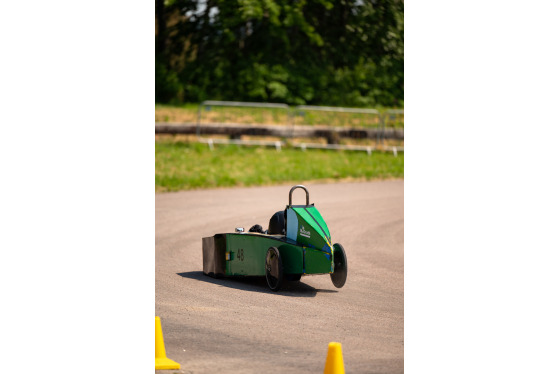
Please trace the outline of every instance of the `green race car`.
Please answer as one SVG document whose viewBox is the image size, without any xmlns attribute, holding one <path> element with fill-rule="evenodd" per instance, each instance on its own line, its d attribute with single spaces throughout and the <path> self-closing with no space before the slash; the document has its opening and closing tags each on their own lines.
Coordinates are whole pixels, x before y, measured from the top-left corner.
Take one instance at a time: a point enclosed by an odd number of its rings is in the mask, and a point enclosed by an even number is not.
<svg viewBox="0 0 560 374">
<path fill-rule="evenodd" d="M 243 228 L 237 228 L 235 233 L 222 233 L 202 239 L 203 261 L 203 273 L 212 277 L 233 276 L 265 276 L 271 290 L 276 291 L 280 289 L 284 280 L 299 281 L 302 275 L 321 274 L 329 274 L 335 287 L 340 288 L 344 286 L 347 276 L 347 261 L 344 249 L 339 243 L 332 244 L 330 232 L 320 213 L 314 205 L 309 203 L 309 193 L 306 187 L 298 185 L 291 188 L 289 195 L 289 202 L 284 211 L 276 212 L 270 220 L 268 228 L 265 232 L 260 225 L 255 225 L 246 233 Z M 292 193 L 297 187 L 306 191 L 306 205 L 292 205 Z"/>
</svg>

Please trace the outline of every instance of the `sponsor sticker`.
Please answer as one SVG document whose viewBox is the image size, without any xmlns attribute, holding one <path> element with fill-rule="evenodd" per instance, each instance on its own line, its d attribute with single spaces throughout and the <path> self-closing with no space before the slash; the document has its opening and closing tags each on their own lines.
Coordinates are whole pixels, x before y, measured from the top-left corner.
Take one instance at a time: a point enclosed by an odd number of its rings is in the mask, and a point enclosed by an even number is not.
<svg viewBox="0 0 560 374">
<path fill-rule="evenodd" d="M 301 236 L 308 238 L 310 238 L 310 231 L 306 231 L 304 226 L 302 225 L 300 228 L 299 232 Z"/>
</svg>

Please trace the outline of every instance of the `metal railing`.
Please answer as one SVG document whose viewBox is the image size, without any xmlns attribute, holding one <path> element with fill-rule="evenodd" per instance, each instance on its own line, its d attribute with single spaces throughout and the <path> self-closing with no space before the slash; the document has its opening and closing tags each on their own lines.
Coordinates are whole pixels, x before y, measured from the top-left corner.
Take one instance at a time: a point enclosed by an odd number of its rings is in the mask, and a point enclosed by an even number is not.
<svg viewBox="0 0 560 374">
<path fill-rule="evenodd" d="M 262 103 L 208 100 L 200 103 L 197 114 L 196 133 L 198 141 L 206 143 L 212 150 L 214 144 L 226 144 L 274 146 L 279 152 L 286 143 L 283 138 L 298 138 L 299 142 L 292 144 L 304 150 L 308 148 L 335 149 L 366 151 L 369 155 L 374 150 L 392 151 L 395 155 L 399 151 L 404 151 L 404 109 L 391 109 L 381 113 L 375 109 L 301 105 L 291 108 L 285 103 Z M 375 139 L 375 144 L 358 145 L 354 144 L 337 144 L 341 137 L 361 139 Z M 303 142 L 308 137 L 326 137 L 329 144 Z M 255 140 L 241 139 L 241 135 L 269 137 L 277 140 Z M 205 137 L 204 134 L 218 134 L 229 136 L 230 139 Z M 252 107 L 255 111 L 246 111 Z M 387 142 L 388 138 L 396 141 Z"/>
<path fill-rule="evenodd" d="M 374 109 L 352 108 L 338 107 L 320 106 L 300 105 L 295 107 L 294 116 L 294 124 L 311 125 L 340 126 L 363 127 L 376 128 L 380 126 L 379 112 Z M 301 121 L 297 120 L 301 117 Z"/>
<path fill-rule="evenodd" d="M 294 121 L 294 126 L 299 124 L 315 126 L 320 126 L 342 128 L 366 128 L 376 130 L 376 146 L 370 146 L 348 145 L 333 144 L 301 143 L 295 145 L 305 150 L 307 148 L 334 149 L 355 150 L 367 151 L 370 155 L 372 149 L 376 149 L 382 139 L 383 124 L 380 118 L 380 113 L 375 109 L 354 108 L 321 106 L 300 105 L 295 108 Z M 301 121 L 297 122 L 301 116 Z M 332 136 L 336 136 L 336 131 Z"/>
<path fill-rule="evenodd" d="M 389 148 L 394 149 L 396 148 L 401 151 L 404 151 L 404 140 L 399 142 L 396 144 L 387 144 L 387 136 L 388 132 L 402 132 L 403 138 L 404 139 L 404 109 L 391 109 L 383 112 L 381 119 L 383 127 L 382 134 L 381 147 L 385 149 Z"/>
<path fill-rule="evenodd" d="M 202 137 L 201 124 L 211 124 L 224 127 L 232 127 L 242 125 L 270 125 L 289 126 L 291 122 L 290 108 L 287 104 L 281 103 L 266 103 L 223 101 L 208 100 L 203 102 L 199 105 L 197 117 L 197 129 L 196 134 L 199 141 L 208 143 L 211 148 L 213 143 L 259 145 L 274 146 L 278 149 L 286 143 L 282 141 L 250 140 L 244 140 L 240 139 L 240 135 L 236 135 L 234 131 L 229 135 L 234 139 L 211 139 Z M 243 115 L 235 112 L 237 108 L 254 108 L 256 111 L 247 116 L 246 110 L 243 111 Z M 213 115 L 208 115 L 210 111 Z"/>
</svg>

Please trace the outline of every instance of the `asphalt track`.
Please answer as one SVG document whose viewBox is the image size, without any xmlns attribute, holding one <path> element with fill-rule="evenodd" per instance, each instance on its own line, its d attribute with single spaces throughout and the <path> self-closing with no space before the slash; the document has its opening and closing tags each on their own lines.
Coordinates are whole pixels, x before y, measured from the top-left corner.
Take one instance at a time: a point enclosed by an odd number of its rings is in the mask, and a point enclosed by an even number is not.
<svg viewBox="0 0 560 374">
<path fill-rule="evenodd" d="M 329 275 L 303 276 L 300 282 L 290 282 L 279 292 L 269 291 L 264 278 L 256 277 L 244 279 L 214 279 L 202 274 L 202 238 L 216 233 L 231 232 L 237 227 L 248 229 L 257 222 L 266 228 L 273 213 L 286 207 L 290 186 L 203 190 L 155 194 L 155 314 L 161 318 L 167 356 L 181 364 L 181 370 L 165 371 L 160 373 L 323 373 L 328 343 L 334 341 L 341 342 L 346 373 L 400 373 L 404 371 L 403 327 L 404 323 L 404 184 L 402 180 L 372 182 L 328 184 L 307 184 L 311 201 L 318 208 L 329 228 L 334 242 L 342 243 L 346 251 L 349 269 L 347 283 L 341 290 L 333 287 Z M 295 190 L 293 203 L 304 203 L 305 195 L 302 190 Z"/>
</svg>

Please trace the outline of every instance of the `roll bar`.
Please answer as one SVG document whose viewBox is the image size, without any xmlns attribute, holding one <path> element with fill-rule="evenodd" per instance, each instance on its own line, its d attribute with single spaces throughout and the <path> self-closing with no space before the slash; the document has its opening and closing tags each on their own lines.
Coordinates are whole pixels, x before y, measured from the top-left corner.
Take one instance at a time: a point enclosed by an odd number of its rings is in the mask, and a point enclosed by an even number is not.
<svg viewBox="0 0 560 374">
<path fill-rule="evenodd" d="M 304 189 L 306 194 L 306 205 L 309 205 L 309 193 L 306 187 L 302 185 L 297 185 L 292 187 L 289 193 L 289 206 L 293 205 L 292 204 L 292 193 L 295 189 L 300 188 Z"/>
</svg>

